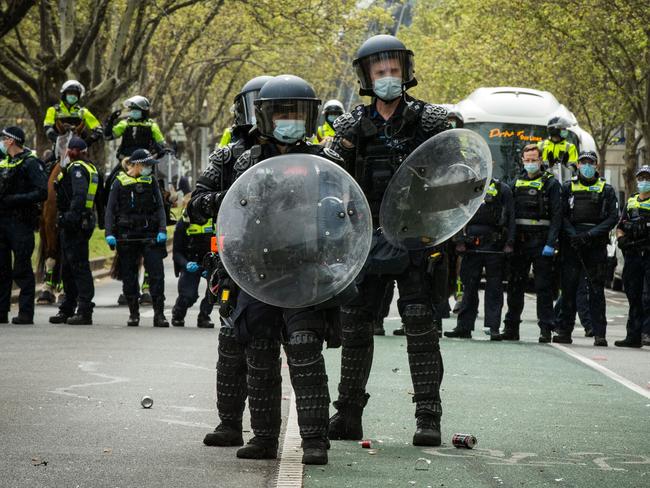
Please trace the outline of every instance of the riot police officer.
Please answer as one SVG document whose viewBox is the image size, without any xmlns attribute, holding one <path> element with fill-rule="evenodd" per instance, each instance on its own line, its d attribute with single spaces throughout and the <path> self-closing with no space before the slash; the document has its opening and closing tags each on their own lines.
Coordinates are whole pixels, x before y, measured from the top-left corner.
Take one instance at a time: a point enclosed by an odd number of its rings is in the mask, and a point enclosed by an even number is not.
<svg viewBox="0 0 650 488">
<path fill-rule="evenodd" d="M 440 445 L 440 420 L 442 412 L 439 390 L 442 377 L 442 363 L 437 332 L 434 323 L 434 305 L 432 275 L 426 272 L 430 264 L 428 252 L 396 252 L 378 230 L 369 259 L 378 264 L 358 281 L 359 297 L 342 307 L 342 374 L 338 389 L 338 399 L 333 403 L 338 412 L 330 419 L 329 439 L 359 439 L 363 437 L 362 414 L 369 398 L 366 388 L 373 357 L 373 327 L 376 315 L 385 293 L 387 280 L 396 279 L 400 298 L 398 307 L 406 333 L 408 355 L 415 395 L 417 427 L 413 440 L 414 445 Z M 413 71 L 413 52 L 407 49 L 401 41 L 390 35 L 376 35 L 365 41 L 352 61 L 360 83 L 360 94 L 374 97 L 369 105 L 360 105 L 337 119 L 334 126 L 337 133 L 332 148 L 344 158 L 348 170 L 361 186 L 370 204 L 374 225 L 378 226 L 378 216 L 382 199 L 391 177 L 405 158 L 428 138 L 449 128 L 446 110 L 409 96 L 405 91 L 417 84 Z"/>
<path fill-rule="evenodd" d="M 333 126 L 334 122 L 339 116 L 343 114 L 344 110 L 343 104 L 340 101 L 333 99 L 326 102 L 323 107 L 322 114 L 324 118 L 324 121 L 322 125 L 318 127 L 316 135 L 319 144 L 324 144 L 330 142 L 333 138 L 335 134 Z"/>
<path fill-rule="evenodd" d="M 116 248 L 120 261 L 120 271 L 123 283 L 123 292 L 126 298 L 130 313 L 127 326 L 139 326 L 138 268 L 137 263 L 141 256 L 150 281 L 150 289 L 153 305 L 155 327 L 170 327 L 164 315 L 164 275 L 163 260 L 167 254 L 165 243 L 167 239 L 165 210 L 160 190 L 157 181 L 152 175 L 154 166 L 157 162 L 147 149 L 137 149 L 129 158 L 127 172 L 118 173 L 111 187 L 106 210 L 105 227 L 106 242 L 112 248 Z"/>
<path fill-rule="evenodd" d="M 537 145 L 531 144 L 524 147 L 522 153 L 522 160 L 525 172 L 514 182 L 513 189 L 516 227 L 514 253 L 512 259 L 507 291 L 507 301 L 508 309 L 504 321 L 504 329 L 501 335 L 502 340 L 519 340 L 519 329 L 524 303 L 524 294 L 530 268 L 533 266 L 538 324 L 540 328 L 539 342 L 546 343 L 551 342 L 551 332 L 555 325 L 553 309 L 553 275 L 554 257 L 562 221 L 561 185 L 557 181 L 553 174 L 543 169 L 540 149 Z"/>
<path fill-rule="evenodd" d="M 606 336 L 606 305 L 604 292 L 606 276 L 607 248 L 609 233 L 618 221 L 618 203 L 613 187 L 600 178 L 597 169 L 597 154 L 592 151 L 582 151 L 578 159 L 578 175 L 563 185 L 563 221 L 561 250 L 560 254 L 562 274 L 562 320 L 558 325 L 557 334 L 553 338 L 553 342 L 562 343 L 572 343 L 571 335 L 575 324 L 577 290 L 581 280 L 586 278 L 588 286 L 587 299 L 591 313 L 594 346 L 607 346 Z"/>
<path fill-rule="evenodd" d="M 470 338 L 478 312 L 478 290 L 483 269 L 485 268 L 486 283 L 485 292 L 485 328 L 490 328 L 490 340 L 502 340 L 499 332 L 503 302 L 503 281 L 506 257 L 511 257 L 514 248 L 515 232 L 514 203 L 510 187 L 494 178 L 489 186 L 483 203 L 456 240 L 456 250 L 462 257 L 460 277 L 464 287 L 464 293 L 457 319 L 457 326 L 454 330 L 443 333 L 447 337 Z"/>
<path fill-rule="evenodd" d="M 556 116 L 550 119 L 547 125 L 548 138 L 538 144 L 542 152 L 542 160 L 547 168 L 552 168 L 558 163 L 566 167 L 570 167 L 575 171 L 578 158 L 577 149 L 575 145 L 567 140 L 569 133 L 568 129 L 572 124 L 565 118 Z"/>
<path fill-rule="evenodd" d="M 179 276 L 178 283 L 178 296 L 172 311 L 172 326 L 183 327 L 187 309 L 195 303 L 199 296 L 198 289 L 204 270 L 202 265 L 204 257 L 211 251 L 211 239 L 214 234 L 213 222 L 211 218 L 203 225 L 190 223 L 189 218 L 185 211 L 182 218 L 177 222 L 174 233 L 173 248 L 173 256 L 175 275 Z M 215 328 L 210 318 L 214 302 L 209 287 L 206 287 L 205 295 L 200 304 L 200 310 L 197 321 L 197 328 Z"/>
<path fill-rule="evenodd" d="M 125 157 L 129 157 L 137 149 L 146 149 L 157 155 L 161 155 L 165 148 L 165 139 L 158 125 L 150 116 L 150 102 L 145 96 L 137 95 L 126 100 L 123 104 L 129 111 L 128 118 L 115 122 L 121 114 L 121 110 L 114 111 L 109 117 L 104 130 L 104 136 L 106 140 L 113 140 L 121 137 L 120 145 L 117 150 L 117 156 L 119 160 Z"/>
<path fill-rule="evenodd" d="M 62 253 L 62 277 L 66 296 L 59 307 L 59 312 L 49 319 L 50 323 L 66 323 L 76 325 L 92 325 L 94 287 L 93 278 L 89 263 L 89 240 L 93 232 L 96 221 L 94 212 L 96 195 L 101 185 L 100 176 L 94 164 L 88 159 L 86 143 L 81 138 L 73 137 L 68 144 L 67 157 L 62 164 L 61 171 L 57 179 L 56 186 L 59 235 Z"/>
<path fill-rule="evenodd" d="M 34 152 L 24 146 L 25 138 L 24 131 L 18 127 L 6 127 L 0 133 L 0 323 L 8 323 L 12 281 L 20 288 L 18 316 L 12 318 L 12 324 L 33 324 L 35 289 L 35 280 L 30 259 L 34 249 L 34 232 L 37 215 L 37 204 L 47 199 L 47 178 L 43 170 L 43 165 Z"/>
<path fill-rule="evenodd" d="M 263 459 L 276 458 L 281 420 L 281 378 L 278 363 L 280 352 L 280 338 L 283 341 L 296 398 L 296 405 L 303 450 L 303 464 L 326 464 L 329 394 L 322 350 L 322 345 L 332 323 L 327 318 L 332 315 L 326 309 L 304 308 L 282 308 L 265 304 L 240 290 L 232 319 L 239 338 L 245 342 L 245 351 L 248 367 L 248 400 L 254 437 L 236 453 L 239 458 Z M 315 154 L 342 163 L 337 154 L 328 148 L 304 142 L 315 133 L 320 101 L 310 85 L 303 79 L 290 75 L 280 75 L 264 84 L 255 103 L 256 124 L 264 143 L 254 146 L 239 157 L 234 166 L 235 178 L 258 162 L 282 154 Z M 225 192 L 203 193 L 201 198 L 206 209 L 218 207 Z"/>
<path fill-rule="evenodd" d="M 191 222 L 200 225 L 205 225 L 209 220 L 216 221 L 220 196 L 225 193 L 234 180 L 234 163 L 248 150 L 261 142 L 258 131 L 255 127 L 255 107 L 254 102 L 259 96 L 259 92 L 266 82 L 274 77 L 268 76 L 258 76 L 248 81 L 236 96 L 234 103 L 234 124 L 231 132 L 234 136 L 233 142 L 217 149 L 209 156 L 209 164 L 197 181 L 197 185 L 188 204 L 187 212 Z M 242 420 L 247 394 L 246 376 L 247 372 L 246 358 L 243 345 L 238 341 L 233 322 L 221 320 L 221 325 L 219 333 L 216 384 L 217 407 L 220 423 L 213 432 L 207 434 L 203 442 L 210 446 L 243 446 L 242 427 Z M 231 313 L 237 295 L 234 287 L 227 287 L 229 291 L 229 299 L 220 304 L 220 315 L 228 317 Z M 224 275 L 226 270 L 220 270 Z"/>
<path fill-rule="evenodd" d="M 68 80 L 62 86 L 60 92 L 60 99 L 59 103 L 48 108 L 43 122 L 46 135 L 51 142 L 56 143 L 58 136 L 66 133 L 68 129 L 72 129 L 76 134 L 83 138 L 88 146 L 100 139 L 102 135 L 101 125 L 97 119 L 88 108 L 81 106 L 80 102 L 85 93 L 85 88 L 81 83 L 75 80 Z"/>
<path fill-rule="evenodd" d="M 633 194 L 627 201 L 620 221 L 617 228 L 618 244 L 624 255 L 623 282 L 629 305 L 629 313 L 626 336 L 623 340 L 615 341 L 615 346 L 638 348 L 644 346 L 650 346 L 650 296 L 646 293 L 650 286 L 650 166 L 644 165 L 636 173 L 638 193 Z"/>
</svg>

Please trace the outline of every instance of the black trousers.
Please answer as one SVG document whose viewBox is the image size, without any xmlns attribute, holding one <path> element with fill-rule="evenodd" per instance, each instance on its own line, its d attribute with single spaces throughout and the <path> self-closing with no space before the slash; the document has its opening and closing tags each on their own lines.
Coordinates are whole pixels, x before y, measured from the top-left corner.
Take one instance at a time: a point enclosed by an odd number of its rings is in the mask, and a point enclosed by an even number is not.
<svg viewBox="0 0 650 488">
<path fill-rule="evenodd" d="M 35 279 L 31 263 L 31 259 L 35 244 L 33 227 L 21 219 L 7 216 L 0 216 L 0 313 L 8 313 L 10 308 L 12 281 L 20 288 L 19 301 L 19 315 L 28 318 L 33 318 L 34 312 L 35 290 Z"/>
<path fill-rule="evenodd" d="M 464 288 L 464 293 L 457 321 L 458 328 L 465 330 L 473 330 L 478 312 L 479 301 L 478 292 L 483 269 L 485 269 L 486 283 L 485 291 L 484 310 L 485 319 L 484 326 L 490 328 L 493 332 L 498 332 L 500 326 L 503 304 L 503 283 L 505 260 L 504 253 L 487 254 L 468 251 L 463 257 L 460 270 L 460 275 Z"/>
<path fill-rule="evenodd" d="M 592 330 L 591 312 L 589 306 L 589 302 L 588 298 L 589 294 L 589 288 L 586 276 L 579 283 L 576 295 L 576 301 L 577 313 L 581 323 L 585 330 Z M 556 323 L 560 323 L 563 319 L 562 304 L 563 300 L 561 294 L 554 306 L 554 311 L 556 315 Z"/>
<path fill-rule="evenodd" d="M 141 256 L 143 259 L 144 267 L 149 276 L 150 292 L 152 299 L 164 299 L 164 272 L 163 259 L 167 256 L 167 251 L 164 244 L 155 244 L 147 242 L 134 242 L 120 243 L 118 240 L 117 251 L 120 257 L 120 269 L 123 285 L 123 292 L 126 297 L 135 297 L 139 296 L 139 270 L 138 261 Z"/>
<path fill-rule="evenodd" d="M 626 252 L 624 256 L 625 261 L 622 276 L 624 288 L 629 304 L 629 316 L 627 324 L 627 338 L 635 342 L 641 342 L 641 334 L 650 334 L 650 251 L 639 251 L 637 252 Z"/>
<path fill-rule="evenodd" d="M 89 263 L 89 240 L 93 232 L 91 231 L 61 229 L 59 233 L 62 256 L 62 278 L 66 297 L 58 309 L 67 315 L 72 315 L 76 311 L 81 314 L 92 314 L 93 309 L 94 285 L 92 274 Z"/>
<path fill-rule="evenodd" d="M 542 256 L 544 243 L 537 245 L 516 247 L 510 263 L 510 275 L 507 290 L 507 301 L 508 309 L 504 321 L 506 329 L 517 329 L 521 321 L 521 315 L 523 311 L 525 290 L 531 265 L 534 273 L 534 286 L 536 294 L 536 308 L 539 328 L 552 330 L 555 326 L 555 316 L 553 310 L 553 257 Z"/>
<path fill-rule="evenodd" d="M 192 273 L 185 271 L 181 271 L 178 281 L 178 295 L 173 312 L 176 316 L 181 318 L 185 317 L 186 311 L 196 302 L 199 297 L 198 289 L 202 278 L 200 271 Z M 202 315 L 209 316 L 213 309 L 213 297 L 207 285 L 206 286 L 205 294 L 200 304 L 200 312 Z"/>
<path fill-rule="evenodd" d="M 567 243 L 563 243 L 561 251 L 562 283 L 562 320 L 558 325 L 559 332 L 567 335 L 572 333 L 575 324 L 577 293 L 581 281 L 586 279 L 588 288 L 587 298 L 591 315 L 592 328 L 594 336 L 601 337 L 606 336 L 606 305 L 604 291 L 605 287 L 607 252 L 606 243 L 593 243 L 576 250 Z"/>
</svg>

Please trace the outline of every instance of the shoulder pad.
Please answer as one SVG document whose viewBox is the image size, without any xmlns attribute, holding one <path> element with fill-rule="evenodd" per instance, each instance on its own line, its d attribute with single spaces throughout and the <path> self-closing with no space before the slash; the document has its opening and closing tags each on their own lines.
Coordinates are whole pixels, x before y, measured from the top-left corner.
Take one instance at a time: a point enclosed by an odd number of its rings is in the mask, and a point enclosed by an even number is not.
<svg viewBox="0 0 650 488">
<path fill-rule="evenodd" d="M 226 164 L 230 163 L 233 155 L 232 149 L 229 144 L 225 146 L 216 148 L 209 156 L 209 165 L 215 165 L 222 166 Z"/>
<path fill-rule="evenodd" d="M 218 148 L 210 154 L 208 164 L 201 175 L 200 180 L 208 186 L 219 185 L 221 181 L 222 169 L 226 164 L 231 164 L 232 160 L 232 150 L 227 146 Z"/>
<path fill-rule="evenodd" d="M 427 132 L 440 132 L 451 128 L 451 127 L 447 120 L 447 111 L 443 106 L 429 104 L 425 104 L 421 113 L 421 120 L 422 128 Z"/>
<path fill-rule="evenodd" d="M 326 147 L 322 147 L 321 154 L 326 158 L 338 164 L 343 164 L 344 162 L 343 158 L 335 151 L 333 149 Z"/>
<path fill-rule="evenodd" d="M 253 148 L 245 151 L 235 162 L 233 168 L 236 174 L 239 175 L 244 172 L 253 165 L 257 161 L 253 161 L 256 159 L 252 153 L 253 149 L 260 146 L 253 146 Z"/>
<path fill-rule="evenodd" d="M 343 114 L 336 119 L 333 124 L 333 128 L 336 133 L 345 133 L 357 124 L 358 124 L 361 117 L 359 116 L 355 117 L 356 112 L 349 112 Z"/>
</svg>

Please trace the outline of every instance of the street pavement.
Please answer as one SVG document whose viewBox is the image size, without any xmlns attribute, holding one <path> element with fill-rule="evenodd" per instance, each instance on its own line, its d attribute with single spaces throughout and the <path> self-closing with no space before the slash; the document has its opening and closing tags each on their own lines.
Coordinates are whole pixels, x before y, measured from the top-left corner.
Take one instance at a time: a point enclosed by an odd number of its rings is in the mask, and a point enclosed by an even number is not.
<svg viewBox="0 0 650 488">
<path fill-rule="evenodd" d="M 304 468 L 304 487 L 375 487 L 390 486 L 447 487 L 592 486 L 641 487 L 650 485 L 650 349 L 622 350 L 613 347 L 614 340 L 623 336 L 627 307 L 623 294 L 608 291 L 609 348 L 597 348 L 576 329 L 576 341 L 565 349 L 537 343 L 533 295 L 527 295 L 521 343 L 490 343 L 481 330 L 481 315 L 472 340 L 443 339 L 441 343 L 445 366 L 443 389 L 443 445 L 439 448 L 417 448 L 410 445 L 414 427 L 412 395 L 404 337 L 375 337 L 375 359 L 368 390 L 371 395 L 364 420 L 365 435 L 374 449 L 365 449 L 355 442 L 332 441 L 329 466 Z M 185 328 L 158 329 L 151 326 L 153 313 L 144 306 L 140 328 L 126 328 L 127 308 L 115 305 L 121 284 L 107 279 L 97 282 L 94 326 L 50 325 L 46 319 L 57 311 L 54 307 L 38 306 L 35 326 L 0 325 L 0 487 L 262 487 L 282 485 L 276 479 L 282 461 L 241 461 L 235 457 L 236 448 L 204 447 L 202 437 L 218 423 L 215 408 L 215 367 L 218 329 L 196 329 L 196 306 L 188 315 Z M 325 354 L 333 400 L 339 375 L 340 350 L 328 350 Z M 451 447 L 451 436 L 457 432 L 475 434 L 479 443 L 474 450 L 462 450 Z M 176 297 L 176 280 L 167 259 L 167 318 Z M 283 430 L 287 422 L 291 394 L 286 366 L 283 370 Z M 386 323 L 388 334 L 400 324 L 394 306 Z M 152 409 L 143 409 L 139 402 L 146 394 L 155 400 Z M 454 327 L 455 319 L 444 319 L 445 331 Z M 245 438 L 252 436 L 245 418 Z M 577 354 L 586 364 L 567 352 Z"/>
</svg>

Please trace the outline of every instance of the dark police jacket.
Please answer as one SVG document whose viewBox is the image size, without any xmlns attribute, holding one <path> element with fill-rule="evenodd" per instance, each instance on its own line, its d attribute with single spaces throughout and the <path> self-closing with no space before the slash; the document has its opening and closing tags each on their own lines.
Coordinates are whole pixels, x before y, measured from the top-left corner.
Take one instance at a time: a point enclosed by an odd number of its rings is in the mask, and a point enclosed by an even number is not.
<svg viewBox="0 0 650 488">
<path fill-rule="evenodd" d="M 59 220 L 68 230 L 93 230 L 95 223 L 95 216 L 94 212 L 96 205 L 101 206 L 102 179 L 100 174 L 92 162 L 80 159 L 69 163 L 67 167 L 60 172 L 55 186 L 57 195 L 57 210 L 59 214 Z"/>
<path fill-rule="evenodd" d="M 0 160 L 0 218 L 15 218 L 28 223 L 33 223 L 38 212 L 37 205 L 47 199 L 47 176 L 43 169 L 43 163 L 39 160 L 34 152 L 29 149 L 25 149 L 13 157 L 7 155 Z"/>
<path fill-rule="evenodd" d="M 205 225 L 192 224 L 186 219 L 180 219 L 175 226 L 173 244 L 173 258 L 175 275 L 178 276 L 180 272 L 185 270 L 187 263 L 191 261 L 196 262 L 201 265 L 206 254 L 211 252 L 211 239 L 214 234 L 214 228 L 210 219 Z"/>
</svg>

